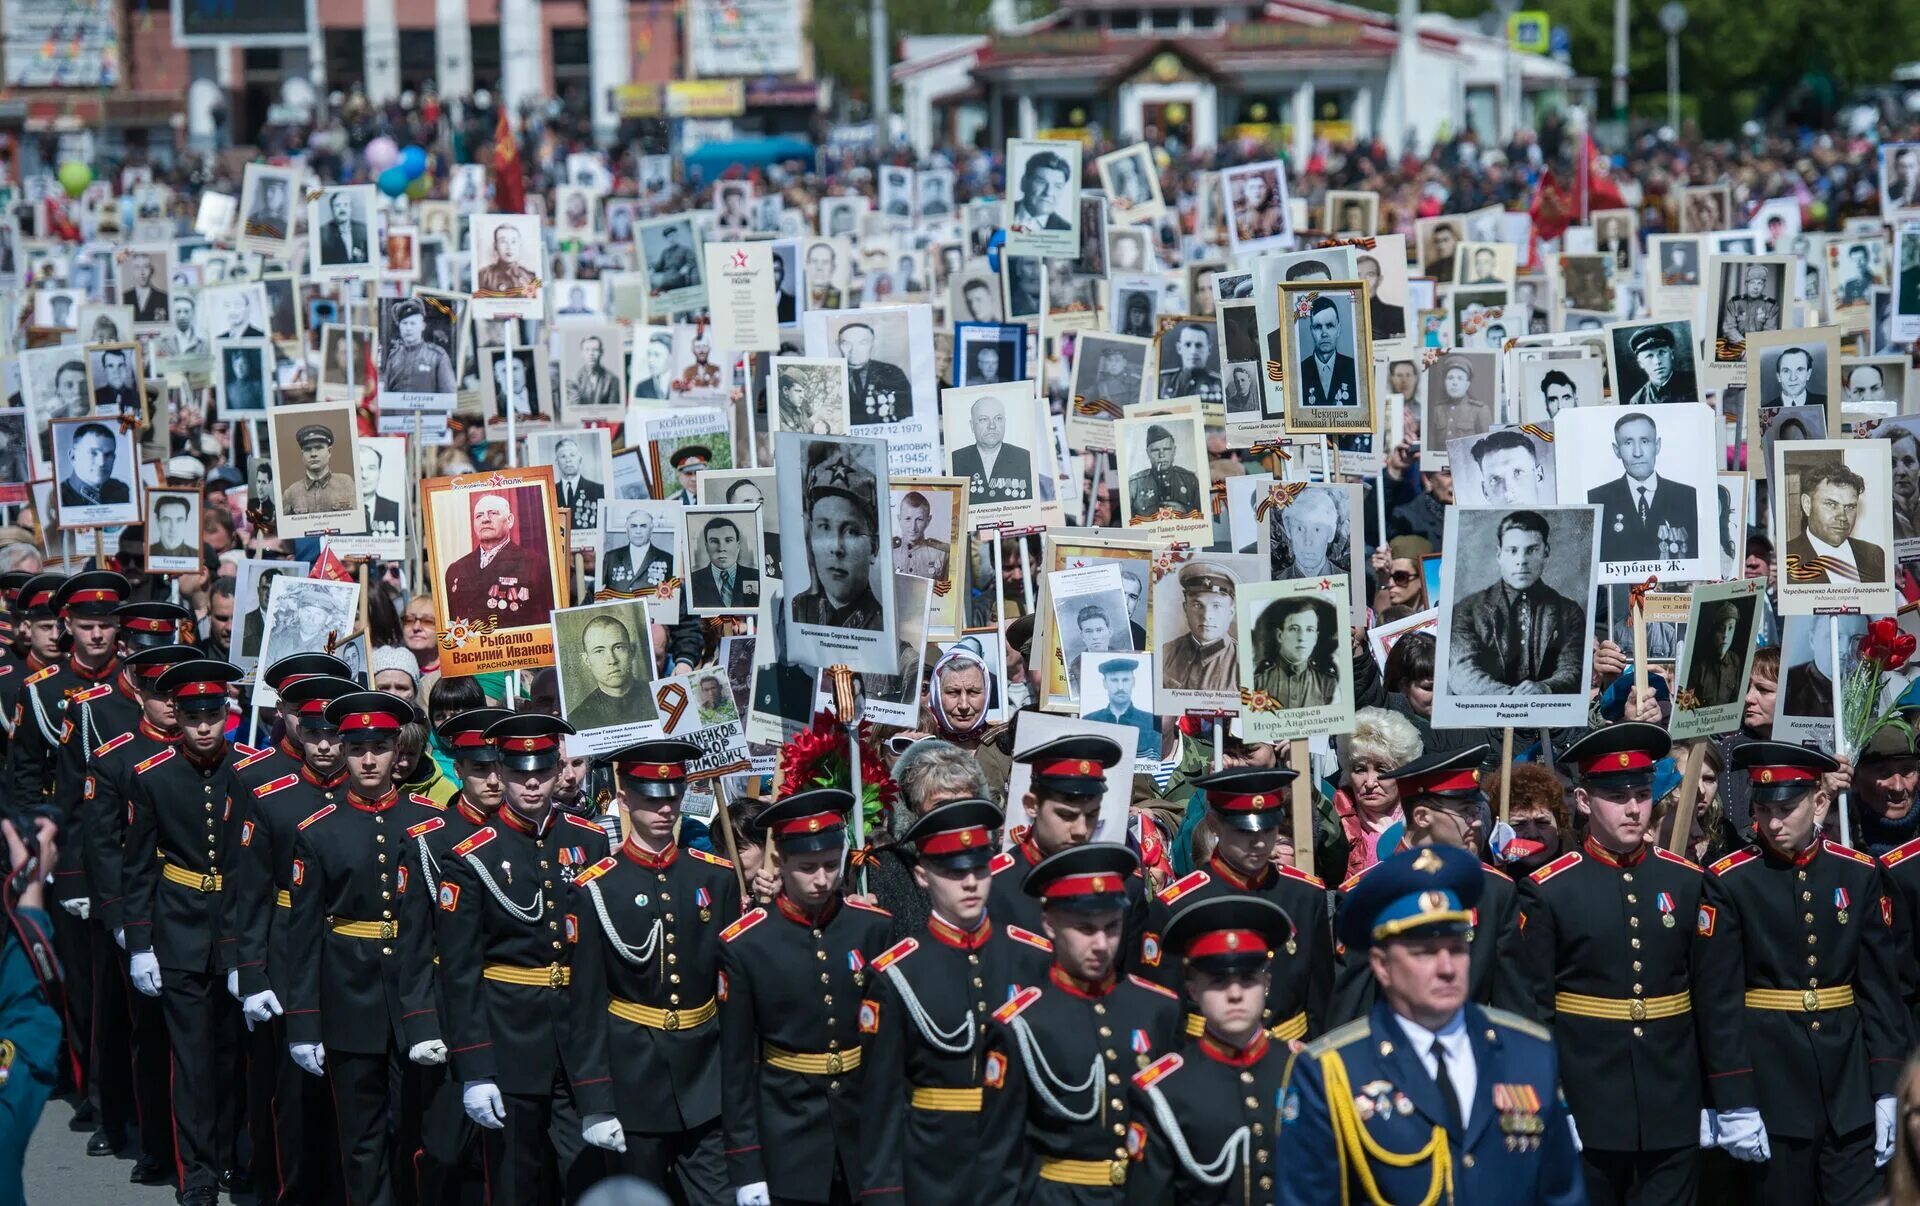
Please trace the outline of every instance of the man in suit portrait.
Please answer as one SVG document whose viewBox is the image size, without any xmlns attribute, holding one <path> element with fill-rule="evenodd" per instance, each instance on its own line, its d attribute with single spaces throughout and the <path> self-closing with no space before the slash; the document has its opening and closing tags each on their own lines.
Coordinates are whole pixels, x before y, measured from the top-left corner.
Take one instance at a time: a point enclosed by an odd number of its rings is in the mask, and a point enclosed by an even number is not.
<svg viewBox="0 0 1920 1206">
<path fill-rule="evenodd" d="M 777 323 L 782 326 L 791 325 L 797 322 L 797 296 L 788 280 L 787 257 L 776 250 L 771 257 L 776 299 Z"/>
<path fill-rule="evenodd" d="M 1004 442 L 1007 426 L 1005 403 L 996 397 L 986 396 L 976 400 L 971 407 L 969 421 L 974 443 L 955 448 L 952 453 L 952 472 L 969 479 L 969 505 L 1031 499 L 1033 495 L 1033 472 L 1030 450 Z"/>
<path fill-rule="evenodd" d="M 1544 471 L 1539 462 L 1539 454 L 1530 438 L 1520 431 L 1508 429 L 1491 433 L 1471 445 L 1471 453 L 1479 472 L 1482 502 L 1495 506 L 1529 506 L 1541 503 L 1540 492 L 1544 482 Z"/>
<path fill-rule="evenodd" d="M 1797 345 L 1782 348 L 1775 361 L 1773 379 L 1763 392 L 1762 406 L 1768 408 L 1792 406 L 1808 406 L 1825 407 L 1828 402 L 1826 392 L 1811 389 L 1814 373 L 1814 358 L 1810 349 Z"/>
<path fill-rule="evenodd" d="M 495 616 L 503 628 L 516 628 L 546 621 L 553 606 L 552 572 L 546 557 L 532 555 L 515 538 L 517 518 L 506 494 L 490 493 L 475 499 L 471 515 L 472 550 L 452 563 L 445 576 L 445 595 L 450 619 L 475 621 Z"/>
<path fill-rule="evenodd" d="M 1460 241 L 1460 232 L 1453 224 L 1436 224 L 1428 233 L 1427 242 L 1430 255 L 1424 266 L 1424 274 L 1442 283 L 1453 283 L 1455 253 Z"/>
<path fill-rule="evenodd" d="M 1072 169 L 1066 160 L 1056 152 L 1045 150 L 1031 156 L 1024 165 L 1019 186 L 1019 199 L 1013 207 L 1011 225 L 1014 232 L 1031 229 L 1068 230 L 1072 225 L 1057 212 L 1072 177 Z"/>
<path fill-rule="evenodd" d="M 1798 470 L 1799 507 L 1805 529 L 1786 543 L 1787 579 L 1799 583 L 1882 583 L 1887 581 L 1887 554 L 1881 546 L 1852 537 L 1860 520 L 1866 485 L 1865 480 L 1832 454 L 1794 454 L 1789 456 L 1789 475 Z M 1814 462 L 1803 469 L 1794 463 L 1810 459 Z"/>
<path fill-rule="evenodd" d="M 1698 402 L 1699 398 L 1693 374 L 1676 370 L 1677 349 L 1673 333 L 1669 327 L 1662 325 L 1645 328 L 1635 333 L 1629 343 L 1636 367 L 1646 376 L 1644 382 L 1631 396 L 1627 405 L 1640 406 L 1681 402 Z"/>
<path fill-rule="evenodd" d="M 1615 422 L 1612 450 L 1624 469 L 1622 476 L 1588 491 L 1587 502 L 1602 504 L 1600 557 L 1604 561 L 1634 561 L 1699 557 L 1700 535 L 1697 531 L 1697 499 L 1693 487 L 1660 477 L 1655 468 L 1662 443 L 1653 419 L 1646 414 L 1628 413 Z"/>
<path fill-rule="evenodd" d="M 291 573 L 291 569 L 263 568 L 256 579 L 256 596 L 254 608 L 242 618 L 239 654 L 246 658 L 257 658 L 261 649 L 267 617 L 267 605 L 273 580 L 283 574 Z"/>
<path fill-rule="evenodd" d="M 557 506 L 569 509 L 571 516 L 570 525 L 573 531 L 590 530 L 598 527 L 598 509 L 605 499 L 604 483 L 583 477 L 584 451 L 577 436 L 563 435 L 555 442 L 553 454 Z"/>
<path fill-rule="evenodd" d="M 643 353 L 636 356 L 636 360 L 644 359 L 644 365 L 636 364 L 636 369 L 645 369 L 635 374 L 634 398 L 666 401 L 671 394 L 673 350 L 673 336 L 669 333 L 655 333 L 648 337 Z"/>
<path fill-rule="evenodd" d="M 359 205 L 354 195 L 344 188 L 331 193 L 327 200 L 328 219 L 321 229 L 320 236 L 321 265 L 326 266 L 340 266 L 367 263 L 371 254 L 366 224 L 359 214 Z"/>
<path fill-rule="evenodd" d="M 568 708 L 566 719 L 579 732 L 649 719 L 655 711 L 646 697 L 646 677 L 636 672 L 636 655 L 640 652 L 633 635 L 619 618 L 603 613 L 589 620 L 582 631 L 579 656 L 593 683 L 592 691 Z"/>
<path fill-rule="evenodd" d="M 1563 695 L 1579 691 L 1585 647 L 1583 608 L 1544 582 L 1543 573 L 1550 551 L 1550 528 L 1540 512 L 1521 510 L 1502 516 L 1496 527 L 1498 581 L 1461 599 L 1453 610 L 1449 689 L 1453 695 Z"/>
<path fill-rule="evenodd" d="M 833 284 L 836 255 L 832 242 L 818 241 L 808 246 L 805 259 L 805 266 L 810 309 L 838 309 L 842 301 L 842 291 Z"/>
<path fill-rule="evenodd" d="M 105 424 L 89 422 L 81 425 L 73 436 L 68 452 L 69 472 L 60 483 L 60 506 L 65 507 L 90 507 L 128 503 L 131 497 L 127 483 L 112 476 L 119 449 L 114 433 Z"/>
<path fill-rule="evenodd" d="M 1154 716 L 1134 706 L 1133 699 L 1137 673 L 1137 662 L 1127 658 L 1112 658 L 1100 662 L 1097 666 L 1107 698 L 1106 707 L 1086 713 L 1084 719 L 1097 722 L 1124 725 L 1135 728 L 1139 733 L 1136 756 L 1157 759 L 1160 755 L 1160 733 Z"/>
<path fill-rule="evenodd" d="M 140 414 L 140 394 L 134 383 L 129 351 L 124 349 L 109 349 L 100 352 L 99 365 L 105 379 L 94 391 L 95 412 L 101 414 Z"/>
<path fill-rule="evenodd" d="M 154 530 L 148 552 L 150 557 L 198 560 L 199 550 L 190 522 L 193 508 L 190 500 L 183 495 L 167 494 L 158 497 L 153 505 Z"/>
<path fill-rule="evenodd" d="M 631 595 L 656 588 L 671 576 L 672 558 L 670 553 L 655 546 L 651 541 L 656 519 L 648 511 L 636 508 L 627 515 L 626 526 L 627 545 L 607 553 L 604 563 L 605 589 Z"/>
<path fill-rule="evenodd" d="M 690 576 L 690 595 L 693 607 L 755 610 L 759 603 L 759 573 L 755 568 L 741 566 L 741 560 L 745 547 L 741 531 L 733 519 L 722 516 L 707 520 L 700 542 L 708 557 L 708 564 Z"/>
<path fill-rule="evenodd" d="M 1907 208 L 1920 207 L 1920 147 L 1905 145 L 1895 149 L 1891 155 L 1885 188 L 1887 199 L 1894 205 Z"/>
<path fill-rule="evenodd" d="M 579 351 L 582 363 L 575 375 L 566 385 L 569 406 L 593 408 L 609 408 L 620 406 L 621 384 L 619 378 L 604 366 L 604 340 L 598 335 L 588 335 L 580 342 Z"/>
<path fill-rule="evenodd" d="M 224 326 L 214 337 L 223 339 L 256 338 L 264 336 L 265 332 L 253 324 L 248 289 L 233 286 L 220 292 L 220 313 Z"/>
<path fill-rule="evenodd" d="M 1378 296 L 1382 279 L 1382 270 L 1376 257 L 1362 253 L 1355 258 L 1359 278 L 1367 285 L 1371 335 L 1377 340 L 1399 339 L 1406 334 L 1404 312 L 1401 306 L 1388 303 Z"/>
<path fill-rule="evenodd" d="M 169 315 L 168 294 L 153 285 L 154 267 L 152 255 L 144 250 L 129 253 L 125 268 L 125 283 L 129 286 L 122 291 L 121 303 L 133 306 L 135 322 L 165 322 Z"/>
<path fill-rule="evenodd" d="M 851 427 L 898 422 L 910 416 L 912 411 L 912 387 L 907 375 L 898 365 L 871 358 L 877 338 L 873 327 L 864 322 L 853 322 L 840 329 L 835 344 L 847 363 Z"/>
<path fill-rule="evenodd" d="M 394 537 L 399 534 L 399 500 L 377 493 L 383 466 L 383 456 L 377 447 L 362 441 L 357 447 L 357 476 L 361 503 L 364 511 L 369 535 Z"/>
<path fill-rule="evenodd" d="M 1343 323 L 1339 309 L 1332 298 L 1323 295 L 1315 298 L 1310 308 L 1308 323 L 1311 346 L 1310 354 L 1301 362 L 1300 373 L 1302 405 L 1309 407 L 1331 406 L 1342 407 L 1357 406 L 1360 400 L 1355 359 L 1340 350 L 1343 334 Z"/>
</svg>

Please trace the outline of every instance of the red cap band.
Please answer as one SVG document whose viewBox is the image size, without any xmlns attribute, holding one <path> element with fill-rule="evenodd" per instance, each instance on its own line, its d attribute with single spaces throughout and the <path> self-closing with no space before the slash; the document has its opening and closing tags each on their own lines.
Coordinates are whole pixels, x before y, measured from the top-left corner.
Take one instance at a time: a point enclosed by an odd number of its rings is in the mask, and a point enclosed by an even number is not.
<svg viewBox="0 0 1920 1206">
<path fill-rule="evenodd" d="M 142 678 L 157 678 L 168 670 L 170 666 L 160 663 L 144 663 L 132 668 L 135 674 Z"/>
<path fill-rule="evenodd" d="M 1043 764 L 1035 764 L 1033 774 L 1057 777 L 1104 777 L 1105 769 L 1100 762 L 1090 759 L 1065 759 Z"/>
<path fill-rule="evenodd" d="M 1246 930 L 1222 930 L 1200 934 L 1188 947 L 1185 953 L 1189 958 L 1219 955 L 1237 955 L 1257 952 L 1263 954 L 1271 954 L 1265 937 L 1256 931 Z"/>
<path fill-rule="evenodd" d="M 302 716 L 322 716 L 332 700 L 321 698 L 316 698 L 303 701 L 297 706 L 297 713 Z"/>
<path fill-rule="evenodd" d="M 990 836 L 986 827 L 972 827 L 966 829 L 937 833 L 918 843 L 920 854 L 939 856 L 988 849 Z"/>
<path fill-rule="evenodd" d="M 162 633 L 171 631 L 177 626 L 177 621 L 170 618 L 154 618 L 124 617 L 121 625 L 128 629 L 139 632 Z"/>
<path fill-rule="evenodd" d="M 1582 761 L 1577 765 L 1581 776 L 1650 769 L 1654 766 L 1654 759 L 1644 750 L 1628 750 L 1608 753 Z"/>
<path fill-rule="evenodd" d="M 1046 885 L 1041 891 L 1042 899 L 1053 900 L 1111 893 L 1120 893 L 1125 891 L 1125 878 L 1110 872 L 1098 872 L 1089 874 L 1064 876 Z"/>
<path fill-rule="evenodd" d="M 1278 792 L 1224 796 L 1216 796 L 1209 792 L 1207 799 L 1209 804 L 1222 812 L 1256 812 L 1276 810 L 1286 804 L 1286 797 Z"/>
<path fill-rule="evenodd" d="M 1810 769 L 1796 766 L 1762 766 L 1748 769 L 1750 783 L 1772 784 L 1776 783 L 1810 781 L 1819 778 L 1818 773 Z"/>
<path fill-rule="evenodd" d="M 454 750 L 487 748 L 492 744 L 482 730 L 465 730 L 455 734 L 449 743 Z"/>
<path fill-rule="evenodd" d="M 824 812 L 777 823 L 773 828 L 776 837 L 789 837 L 820 832 L 827 829 L 844 828 L 845 820 L 838 812 Z"/>
<path fill-rule="evenodd" d="M 672 762 L 662 763 L 655 762 L 629 761 L 616 764 L 618 773 L 631 777 L 652 780 L 668 781 L 681 780 L 687 776 L 684 764 Z"/>
<path fill-rule="evenodd" d="M 1479 771 L 1475 768 L 1445 770 L 1426 775 L 1412 776 L 1399 780 L 1403 800 L 1410 795 L 1456 791 L 1471 791 L 1479 786 Z"/>
<path fill-rule="evenodd" d="M 109 589 L 91 589 L 76 591 L 67 598 L 67 604 L 94 602 L 120 602 L 120 597 L 117 592 Z"/>
<path fill-rule="evenodd" d="M 348 714 L 342 718 L 339 728 L 342 733 L 373 731 L 397 732 L 401 725 L 397 717 L 385 712 L 360 712 Z"/>
<path fill-rule="evenodd" d="M 186 698 L 225 694 L 227 684 L 223 681 L 202 681 L 185 683 L 175 694 L 177 698 Z"/>
<path fill-rule="evenodd" d="M 547 735 L 519 737 L 502 739 L 498 742 L 499 748 L 504 752 L 519 754 L 527 754 L 543 752 L 557 748 L 559 743 L 553 736 Z"/>
<path fill-rule="evenodd" d="M 41 607 L 48 604 L 53 596 L 53 592 L 49 590 L 41 590 L 29 596 L 25 596 L 24 607 L 29 608 Z"/>
</svg>

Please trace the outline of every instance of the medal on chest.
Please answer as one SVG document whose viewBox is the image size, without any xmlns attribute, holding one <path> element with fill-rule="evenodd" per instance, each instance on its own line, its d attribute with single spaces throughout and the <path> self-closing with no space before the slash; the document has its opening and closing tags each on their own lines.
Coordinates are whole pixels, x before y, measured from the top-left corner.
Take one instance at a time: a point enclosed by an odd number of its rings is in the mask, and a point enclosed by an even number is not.
<svg viewBox="0 0 1920 1206">
<path fill-rule="evenodd" d="M 1674 928 L 1676 924 L 1673 913 L 1675 906 L 1673 898 L 1670 893 L 1660 892 L 1656 898 L 1661 914 L 1662 925 L 1667 928 Z"/>
<path fill-rule="evenodd" d="M 701 922 L 707 922 L 711 920 L 711 894 L 703 887 L 696 889 L 695 902 L 699 909 L 699 914 Z"/>
<path fill-rule="evenodd" d="M 1838 923 L 1844 925 L 1848 923 L 1848 914 L 1847 910 L 1850 903 L 1850 898 L 1846 888 L 1835 888 L 1834 897 L 1834 902 L 1836 909 L 1836 918 Z"/>
<path fill-rule="evenodd" d="M 848 964 L 852 972 L 852 980 L 856 987 L 864 986 L 866 979 L 865 967 L 866 963 L 859 950 L 849 950 L 848 955 Z"/>
</svg>

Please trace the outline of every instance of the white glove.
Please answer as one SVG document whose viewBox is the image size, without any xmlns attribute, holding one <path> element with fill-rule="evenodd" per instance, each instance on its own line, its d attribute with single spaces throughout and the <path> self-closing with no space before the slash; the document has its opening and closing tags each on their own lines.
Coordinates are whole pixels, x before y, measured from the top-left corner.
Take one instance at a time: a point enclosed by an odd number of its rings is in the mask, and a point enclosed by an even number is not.
<svg viewBox="0 0 1920 1206">
<path fill-rule="evenodd" d="M 71 898 L 61 902 L 62 907 L 72 915 L 82 920 L 90 918 L 90 898 Z"/>
<path fill-rule="evenodd" d="M 317 1077 L 325 1075 L 324 1069 L 325 1051 L 324 1044 L 316 1043 L 290 1043 L 289 1047 L 290 1057 L 301 1070 Z"/>
<path fill-rule="evenodd" d="M 1578 1132 L 1574 1117 L 1569 1110 L 1567 1120 L 1570 1134 L 1576 1154 L 1583 1151 L 1583 1144 Z"/>
<path fill-rule="evenodd" d="M 149 951 L 132 954 L 130 961 L 130 975 L 133 985 L 141 994 L 151 997 L 156 997 L 160 995 L 162 980 L 156 957 Z"/>
<path fill-rule="evenodd" d="M 126 940 L 124 927 L 114 929 L 113 936 L 116 943 L 122 950 L 126 950 Z"/>
<path fill-rule="evenodd" d="M 589 1114 L 583 1121 L 583 1138 L 590 1145 L 607 1150 L 625 1153 L 626 1143 L 622 1125 L 614 1114 Z"/>
<path fill-rule="evenodd" d="M 1699 1148 L 1704 1149 L 1713 1149 L 1717 1144 L 1715 1129 L 1715 1114 L 1711 1109 L 1703 1108 L 1700 1113 L 1700 1125 Z"/>
<path fill-rule="evenodd" d="M 283 1013 L 283 1009 L 274 992 L 269 989 L 246 997 L 243 1002 L 243 1012 L 250 1032 L 257 1023 L 263 1023 Z"/>
<path fill-rule="evenodd" d="M 467 1082 L 463 1094 L 463 1106 L 468 1117 L 479 1126 L 489 1129 L 499 1130 L 504 1128 L 505 1114 L 503 1098 L 495 1083 L 489 1080 Z"/>
<path fill-rule="evenodd" d="M 1714 1125 L 1718 1133 L 1718 1145 L 1736 1159 L 1753 1163 L 1762 1163 L 1771 1159 L 1770 1145 L 1760 1113 L 1757 1108 L 1749 1107 L 1716 1113 Z"/>
<path fill-rule="evenodd" d="M 237 968 L 228 970 L 226 983 L 227 990 L 234 999 L 244 1004 L 245 999 L 239 988 L 239 973 Z"/>
<path fill-rule="evenodd" d="M 409 1050 L 408 1057 L 410 1061 L 420 1065 L 440 1065 L 446 1063 L 448 1052 L 445 1043 L 437 1039 L 425 1041 L 414 1045 Z"/>
<path fill-rule="evenodd" d="M 1876 1167 L 1884 1167 L 1894 1154 L 1896 1130 L 1896 1099 L 1890 1095 L 1875 1098 L 1875 1121 L 1876 1125 L 1875 1154 Z"/>
<path fill-rule="evenodd" d="M 766 1182 L 758 1182 L 736 1190 L 736 1206 L 771 1206 L 770 1192 Z"/>
</svg>

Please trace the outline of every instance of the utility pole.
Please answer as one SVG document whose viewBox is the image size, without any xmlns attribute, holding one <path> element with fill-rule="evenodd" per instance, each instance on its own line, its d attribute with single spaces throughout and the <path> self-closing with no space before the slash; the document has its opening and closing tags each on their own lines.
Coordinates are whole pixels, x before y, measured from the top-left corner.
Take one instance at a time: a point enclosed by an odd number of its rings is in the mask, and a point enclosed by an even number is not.
<svg viewBox="0 0 1920 1206">
<path fill-rule="evenodd" d="M 1615 0 L 1613 81 L 1612 96 L 1614 116 L 1624 126 L 1627 120 L 1628 98 L 1628 75 L 1629 7 L 1628 0 Z"/>
<path fill-rule="evenodd" d="M 883 151 L 890 146 L 890 87 L 889 66 L 890 58 L 888 17 L 885 0 L 870 0 L 869 12 L 871 95 L 871 115 L 874 123 L 876 145 Z"/>
<path fill-rule="evenodd" d="M 1678 37 L 1685 28 L 1688 20 L 1688 10 L 1679 0 L 1670 0 L 1659 10 L 1659 21 L 1667 37 L 1668 94 L 1669 123 L 1677 138 L 1681 123 L 1679 97 L 1680 91 L 1680 66 Z"/>
</svg>

